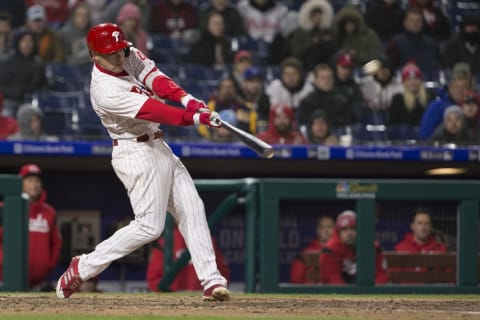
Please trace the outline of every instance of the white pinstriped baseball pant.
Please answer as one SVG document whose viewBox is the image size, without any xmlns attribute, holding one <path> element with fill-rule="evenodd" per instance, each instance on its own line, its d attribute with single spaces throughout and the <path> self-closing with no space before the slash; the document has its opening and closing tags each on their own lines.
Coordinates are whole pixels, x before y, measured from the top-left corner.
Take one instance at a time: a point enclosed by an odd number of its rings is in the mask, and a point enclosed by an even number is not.
<svg viewBox="0 0 480 320">
<path fill-rule="evenodd" d="M 81 256 L 79 263 L 79 272 L 82 279 L 87 280 L 97 275 L 107 268 L 111 262 L 128 254 L 144 245 L 157 239 L 164 229 L 167 210 L 171 213 L 175 220 L 190 252 L 194 267 L 202 286 L 206 289 L 215 284 L 227 285 L 226 280 L 218 271 L 210 233 L 206 219 L 204 205 L 187 170 L 178 158 L 172 152 L 169 146 L 162 139 L 157 139 L 146 142 L 139 142 L 128 140 L 120 140 L 117 146 L 113 146 L 112 159 L 112 165 L 117 175 L 127 190 L 135 217 L 128 225 L 118 230 L 109 238 L 98 244 L 93 252 Z"/>
</svg>

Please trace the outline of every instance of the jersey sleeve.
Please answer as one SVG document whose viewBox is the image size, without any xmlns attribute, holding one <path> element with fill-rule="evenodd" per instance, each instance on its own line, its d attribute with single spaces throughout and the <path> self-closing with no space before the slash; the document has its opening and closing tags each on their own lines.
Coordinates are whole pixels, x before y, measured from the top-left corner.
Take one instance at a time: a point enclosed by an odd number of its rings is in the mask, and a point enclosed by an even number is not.
<svg viewBox="0 0 480 320">
<path fill-rule="evenodd" d="M 131 52 L 127 60 L 126 68 L 128 73 L 132 74 L 159 97 L 163 99 L 168 99 L 175 102 L 184 103 L 181 99 L 188 94 L 168 76 L 157 68 L 154 61 L 150 59 L 138 49 L 132 47 Z"/>
</svg>

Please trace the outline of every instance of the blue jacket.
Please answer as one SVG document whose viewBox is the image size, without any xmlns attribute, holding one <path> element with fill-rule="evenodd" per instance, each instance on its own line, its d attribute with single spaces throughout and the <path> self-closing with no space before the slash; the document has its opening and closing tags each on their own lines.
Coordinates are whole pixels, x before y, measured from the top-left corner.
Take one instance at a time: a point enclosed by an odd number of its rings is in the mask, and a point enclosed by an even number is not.
<svg viewBox="0 0 480 320">
<path fill-rule="evenodd" d="M 437 98 L 430 103 L 425 111 L 421 120 L 419 133 L 420 139 L 425 140 L 429 139 L 433 134 L 437 126 L 443 122 L 443 117 L 445 109 L 451 105 L 456 104 L 451 98 L 448 93 L 448 88 L 443 88 L 438 91 Z"/>
</svg>

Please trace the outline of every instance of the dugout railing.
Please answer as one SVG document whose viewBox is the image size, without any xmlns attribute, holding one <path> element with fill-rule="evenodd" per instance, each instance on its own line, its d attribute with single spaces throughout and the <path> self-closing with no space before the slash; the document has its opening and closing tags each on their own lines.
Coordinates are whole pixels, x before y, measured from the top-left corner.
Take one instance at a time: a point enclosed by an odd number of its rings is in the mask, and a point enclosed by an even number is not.
<svg viewBox="0 0 480 320">
<path fill-rule="evenodd" d="M 28 216 L 27 203 L 22 197 L 22 183 L 19 175 L 0 175 L 0 196 L 2 204 L 0 207 L 0 219 L 3 230 L 3 283 L 0 284 L 0 291 L 7 291 L 11 292 L 18 291 L 26 291 L 28 287 Z"/>
<path fill-rule="evenodd" d="M 267 293 L 428 293 L 480 293 L 477 276 L 478 258 L 480 181 L 402 180 L 378 180 L 314 179 L 310 180 L 292 179 L 262 179 L 258 183 L 259 198 L 259 291 Z M 375 237 L 375 202 L 383 200 L 391 201 L 408 200 L 435 201 L 458 201 L 457 228 L 457 279 L 455 285 L 375 285 L 374 241 Z M 290 200 L 315 201 L 347 200 L 354 201 L 357 214 L 357 238 L 356 242 L 357 272 L 355 285 L 295 285 L 279 283 L 279 255 L 280 221 L 281 202 Z"/>
</svg>

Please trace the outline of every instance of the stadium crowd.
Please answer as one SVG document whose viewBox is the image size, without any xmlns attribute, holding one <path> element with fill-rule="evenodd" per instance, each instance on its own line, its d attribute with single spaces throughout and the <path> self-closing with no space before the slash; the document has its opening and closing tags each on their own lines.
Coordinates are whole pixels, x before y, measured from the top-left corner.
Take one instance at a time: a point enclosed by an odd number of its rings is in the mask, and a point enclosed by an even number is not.
<svg viewBox="0 0 480 320">
<path fill-rule="evenodd" d="M 424 144 L 480 144 L 480 99 L 478 81 L 480 77 L 480 5 L 472 3 L 468 10 L 454 11 L 457 1 L 425 0 L 367 0 L 361 1 L 201 0 L 26 0 L 22 1 L 4 1 L 0 6 L 0 139 L 46 140 L 67 139 L 107 139 L 106 135 L 91 108 L 88 94 L 91 63 L 85 37 L 90 27 L 101 22 L 113 22 L 122 27 L 128 40 L 155 61 L 160 70 L 235 124 L 273 144 L 321 144 L 330 145 L 369 142 L 382 143 L 411 140 Z M 208 128 L 182 129 L 164 127 L 169 139 L 200 141 L 236 142 L 229 134 Z"/>
</svg>

